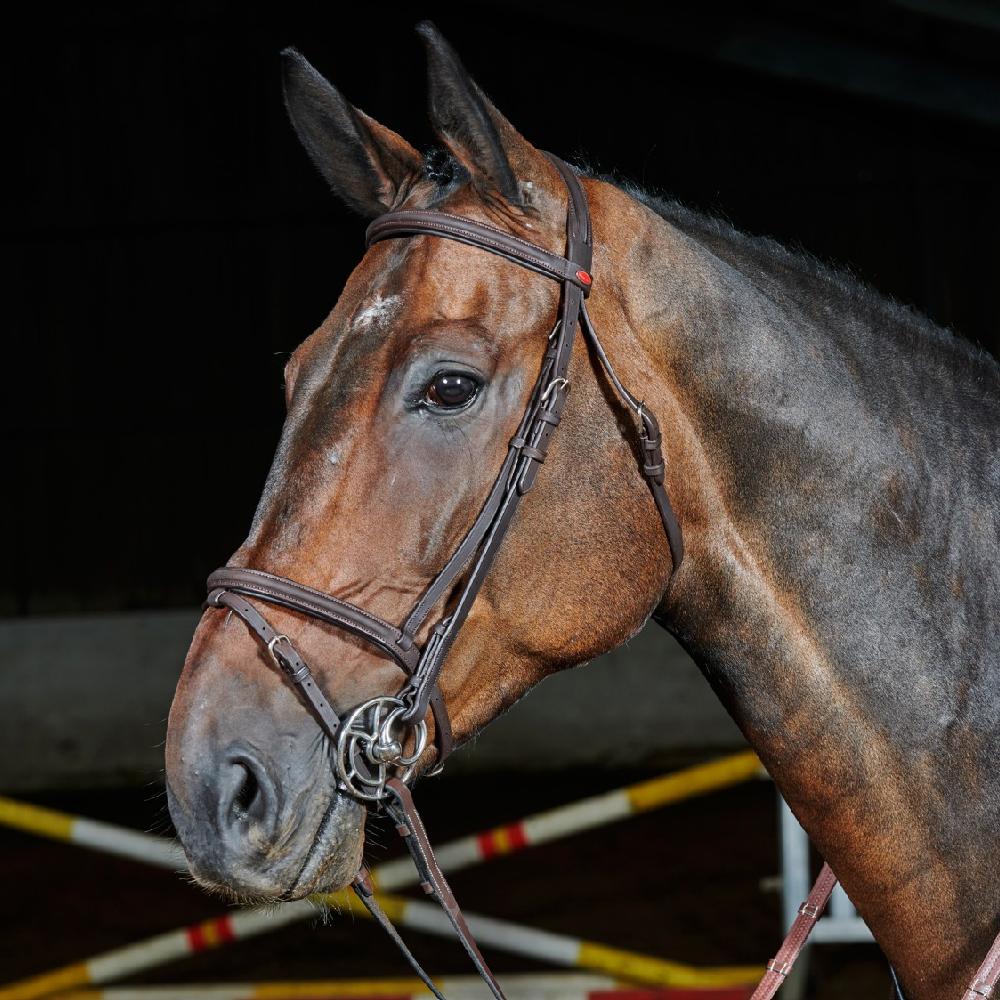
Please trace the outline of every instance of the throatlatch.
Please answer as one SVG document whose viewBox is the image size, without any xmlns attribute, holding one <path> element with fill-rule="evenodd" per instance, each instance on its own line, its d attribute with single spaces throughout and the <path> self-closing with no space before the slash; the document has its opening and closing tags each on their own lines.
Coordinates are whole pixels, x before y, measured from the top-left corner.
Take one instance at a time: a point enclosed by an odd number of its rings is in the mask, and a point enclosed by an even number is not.
<svg viewBox="0 0 1000 1000">
<path fill-rule="evenodd" d="M 592 325 L 585 302 L 592 289 L 592 228 L 586 196 L 572 168 L 552 153 L 545 153 L 563 177 L 569 191 L 566 225 L 567 247 L 565 258 L 484 223 L 440 211 L 403 210 L 382 214 L 367 227 L 366 244 L 405 235 L 428 234 L 453 239 L 503 256 L 562 285 L 559 317 L 547 340 L 540 372 L 498 475 L 476 519 L 451 557 L 422 595 L 400 628 L 346 601 L 263 570 L 227 566 L 210 574 L 206 606 L 224 608 L 238 615 L 266 649 L 273 663 L 296 687 L 330 739 L 339 790 L 375 809 L 383 809 L 396 823 L 428 892 L 441 904 L 474 965 L 497 1000 L 504 995 L 485 962 L 437 863 L 406 784 L 415 772 L 428 744 L 427 711 L 433 714 L 438 767 L 453 748 L 448 713 L 437 683 L 444 661 L 475 600 L 522 498 L 530 491 L 562 415 L 569 388 L 569 364 L 577 328 L 592 347 L 614 391 L 637 418 L 636 431 L 643 458 L 642 468 L 669 542 L 673 574 L 683 559 L 682 535 L 664 485 L 665 467 L 657 418 L 620 381 Z M 344 629 L 371 644 L 396 662 L 408 677 L 396 695 L 381 695 L 356 707 L 341 721 L 316 683 L 307 664 L 286 635 L 277 633 L 247 597 L 285 607 Z M 433 994 L 443 999 L 376 903 L 368 873 L 363 869 L 354 881 L 355 892 L 390 935 Z M 450 612 L 435 624 L 422 648 L 416 638 L 426 620 L 465 572 L 464 584 Z"/>
</svg>

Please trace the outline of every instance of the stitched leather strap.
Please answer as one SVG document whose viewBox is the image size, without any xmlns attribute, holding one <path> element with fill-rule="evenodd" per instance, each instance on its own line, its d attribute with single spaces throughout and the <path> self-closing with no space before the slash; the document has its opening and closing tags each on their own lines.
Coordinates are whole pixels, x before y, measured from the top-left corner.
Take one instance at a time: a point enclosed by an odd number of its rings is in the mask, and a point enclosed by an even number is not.
<svg viewBox="0 0 1000 1000">
<path fill-rule="evenodd" d="M 260 570 L 235 567 L 223 567 L 210 574 L 207 585 L 210 589 L 221 588 L 255 596 L 336 625 L 373 643 L 398 662 L 408 673 L 412 673 L 419 661 L 419 653 L 411 636 L 370 613 L 347 602 L 304 585 Z"/>
<path fill-rule="evenodd" d="M 751 1000 L 771 1000 L 787 977 L 812 930 L 826 906 L 837 880 L 830 866 L 825 862 L 807 899 L 802 905 L 777 954 L 767 965 L 767 971 L 751 996 Z"/>
<path fill-rule="evenodd" d="M 396 945 L 415 973 L 437 1000 L 446 1000 L 420 964 L 379 904 L 374 894 L 374 890 L 367 867 L 362 867 L 352 884 L 353 890 L 371 915 Z"/>
<path fill-rule="evenodd" d="M 533 413 L 537 410 L 538 400 L 548 383 L 555 351 L 550 347 L 545 354 L 541 368 L 519 426 L 509 443 L 508 454 L 481 510 L 474 523 L 445 566 L 427 588 L 411 612 L 403 627 L 405 633 L 416 635 L 427 616 L 445 595 L 448 589 L 474 556 L 496 515 L 505 492 L 510 488 L 511 476 L 526 439 L 525 434 Z M 561 327 L 561 318 L 548 336 L 549 345 L 553 345 Z"/>
<path fill-rule="evenodd" d="M 825 862 L 807 900 L 800 906 L 799 913 L 788 932 L 777 954 L 768 964 L 766 973 L 752 995 L 750 1000 L 771 1000 L 786 979 L 818 919 L 822 914 L 837 883 L 837 879 L 829 865 Z M 963 995 L 962 1000 L 983 1000 L 994 996 L 996 986 L 1000 978 L 1000 936 L 999 934 Z M 903 992 L 894 968 L 890 964 L 890 970 L 894 993 L 899 1000 L 904 1000 Z"/>
<path fill-rule="evenodd" d="M 487 224 L 443 212 L 430 210 L 402 210 L 385 214 L 373 220 L 366 229 L 366 246 L 385 238 L 397 235 L 418 235 L 427 233 L 446 237 L 502 255 L 523 266 L 561 281 L 571 282 L 579 287 L 585 296 L 589 293 L 591 284 L 589 272 L 570 255 L 569 260 Z"/>
<path fill-rule="evenodd" d="M 987 997 L 992 997 L 1000 977 L 1000 935 L 994 941 L 984 960 L 963 995 L 963 1000 L 980 1000 Z"/>
<path fill-rule="evenodd" d="M 618 396 L 639 418 L 639 438 L 644 460 L 642 469 L 656 504 L 670 547 L 674 573 L 682 561 L 684 550 L 681 530 L 664 485 L 665 463 L 661 448 L 662 438 L 658 423 L 653 413 L 638 400 L 621 382 L 594 328 L 584 303 L 582 307 L 583 330 Z"/>
<path fill-rule="evenodd" d="M 521 499 L 530 490 L 546 455 L 549 442 L 565 405 L 569 383 L 567 376 L 570 358 L 585 294 L 592 281 L 589 274 L 592 257 L 590 221 L 584 193 L 568 165 L 551 154 L 547 154 L 565 179 L 570 193 L 567 211 L 567 259 L 575 265 L 575 272 L 587 275 L 587 282 L 564 281 L 560 316 L 543 364 L 542 391 L 537 397 L 533 394 L 521 426 L 510 444 L 517 449 L 517 463 L 509 486 L 499 499 L 493 519 L 488 525 L 462 591 L 448 618 L 438 624 L 425 648 L 419 665 L 402 697 L 410 704 L 402 719 L 413 723 L 425 714 L 430 691 L 436 682 L 445 659 L 487 575 Z M 427 213 L 427 231 L 436 232 L 434 213 Z M 420 228 L 423 215 L 409 220 L 407 230 Z M 511 256 L 490 243 L 483 248 Z M 376 239 L 392 234 L 390 230 L 376 232 Z M 461 228 L 470 220 L 454 220 Z M 473 237 L 477 231 L 474 227 L 469 232 Z"/>
<path fill-rule="evenodd" d="M 439 624 L 426 647 L 418 669 L 411 679 L 408 692 L 401 695 L 405 700 L 409 694 L 410 708 L 402 717 L 404 721 L 422 718 L 430 692 L 436 683 L 448 651 L 466 619 L 499 550 L 500 545 L 522 497 L 526 493 L 534 479 L 533 472 L 541 461 L 522 454 L 510 488 L 506 490 L 469 573 L 466 583 L 448 618 Z"/>
<path fill-rule="evenodd" d="M 251 604 L 238 594 L 220 587 L 211 591 L 205 604 L 214 607 L 227 607 L 241 618 L 265 647 L 274 663 L 291 681 L 295 687 L 300 692 L 331 740 L 335 740 L 340 720 L 313 679 L 310 669 L 287 636 L 277 633 L 270 624 Z"/>
<path fill-rule="evenodd" d="M 402 719 L 414 722 L 425 714 L 428 694 L 492 564 L 521 497 L 531 489 L 565 405 L 569 385 L 567 374 L 577 326 L 580 321 L 616 391 L 640 418 L 639 438 L 644 454 L 643 469 L 667 535 L 675 571 L 684 555 L 680 529 L 663 484 L 664 468 L 659 427 L 654 417 L 620 382 L 589 319 L 580 285 L 566 282 L 563 289 L 561 313 L 546 387 L 535 408 L 528 406 L 526 431 L 511 442 L 520 446 L 520 458 L 514 477 L 515 492 L 502 496 L 462 593 L 448 618 L 437 627 L 403 698 L 411 703 Z M 590 223 L 583 191 L 567 164 L 548 153 L 566 181 L 570 194 L 567 215 L 567 257 L 589 274 L 592 257 Z M 419 228 L 419 220 L 411 220 L 409 228 Z"/>
<path fill-rule="evenodd" d="M 505 1000 L 504 994 L 481 953 L 454 895 L 443 873 L 438 865 L 423 825 L 407 786 L 397 778 L 392 778 L 385 784 L 392 797 L 386 804 L 386 811 L 395 821 L 399 832 L 410 853 L 421 879 L 421 886 L 427 894 L 433 896 L 443 909 L 463 946 L 484 982 L 497 1000 Z"/>
</svg>

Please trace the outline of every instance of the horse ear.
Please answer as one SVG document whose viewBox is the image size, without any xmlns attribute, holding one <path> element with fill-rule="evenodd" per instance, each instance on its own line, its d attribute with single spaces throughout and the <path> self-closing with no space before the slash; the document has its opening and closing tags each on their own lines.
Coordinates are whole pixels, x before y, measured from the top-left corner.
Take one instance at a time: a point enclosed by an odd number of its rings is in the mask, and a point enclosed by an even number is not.
<svg viewBox="0 0 1000 1000">
<path fill-rule="evenodd" d="M 454 49 L 431 21 L 424 19 L 414 28 L 421 37 L 427 49 L 429 93 L 429 115 L 435 132 L 467 170 L 476 189 L 484 197 L 498 194 L 514 206 L 524 206 L 518 179 L 533 176 L 540 155 L 497 109 L 467 72 Z"/>
<path fill-rule="evenodd" d="M 284 102 L 294 129 L 310 157 L 337 196 L 351 208 L 368 218 L 377 216 L 392 208 L 402 189 L 407 188 L 420 177 L 423 167 L 422 155 L 404 139 L 349 103 L 293 46 L 282 50 Z"/>
</svg>

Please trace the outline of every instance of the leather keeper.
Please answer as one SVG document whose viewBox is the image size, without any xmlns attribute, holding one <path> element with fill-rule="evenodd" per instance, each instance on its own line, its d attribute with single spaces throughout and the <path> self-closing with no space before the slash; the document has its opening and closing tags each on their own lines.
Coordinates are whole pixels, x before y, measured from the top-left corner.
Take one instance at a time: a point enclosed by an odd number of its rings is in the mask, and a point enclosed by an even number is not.
<svg viewBox="0 0 1000 1000">
<path fill-rule="evenodd" d="M 362 867 L 354 878 L 352 884 L 357 892 L 367 897 L 374 895 L 374 888 L 370 878 L 370 873 L 366 867 Z"/>
</svg>

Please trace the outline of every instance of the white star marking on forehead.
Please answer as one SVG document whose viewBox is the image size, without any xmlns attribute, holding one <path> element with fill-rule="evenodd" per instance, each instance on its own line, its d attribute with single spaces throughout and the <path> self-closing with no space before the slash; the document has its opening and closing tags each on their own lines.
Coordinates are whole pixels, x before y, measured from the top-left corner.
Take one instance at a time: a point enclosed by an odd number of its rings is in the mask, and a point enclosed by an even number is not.
<svg viewBox="0 0 1000 1000">
<path fill-rule="evenodd" d="M 401 296 L 393 295 L 384 298 L 380 293 L 376 293 L 358 313 L 354 318 L 352 325 L 353 329 L 362 329 L 374 325 L 383 326 L 387 324 L 398 309 L 401 303 Z"/>
</svg>

